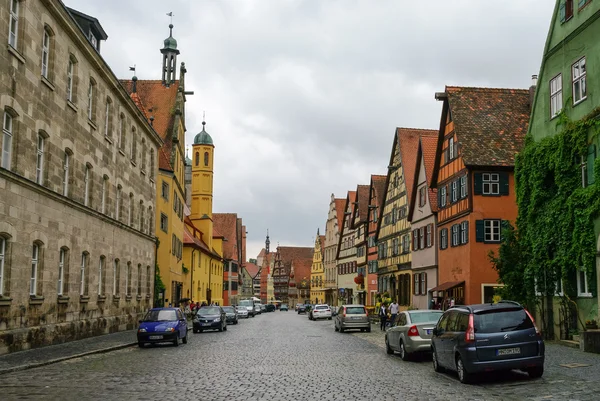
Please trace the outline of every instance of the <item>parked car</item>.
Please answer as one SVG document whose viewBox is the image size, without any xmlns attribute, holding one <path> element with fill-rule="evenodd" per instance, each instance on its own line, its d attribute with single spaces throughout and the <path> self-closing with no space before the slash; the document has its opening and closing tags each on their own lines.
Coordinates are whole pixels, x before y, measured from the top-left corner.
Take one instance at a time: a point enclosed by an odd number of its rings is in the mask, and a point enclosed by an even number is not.
<svg viewBox="0 0 600 401">
<path fill-rule="evenodd" d="M 274 312 L 276 310 L 276 306 L 273 304 L 268 304 L 265 306 L 266 312 Z"/>
<path fill-rule="evenodd" d="M 260 305 L 261 313 L 265 313 L 267 312 L 266 307 L 266 305 L 264 304 L 258 304 Z"/>
<path fill-rule="evenodd" d="M 175 346 L 179 346 L 179 338 L 184 344 L 187 343 L 187 322 L 185 317 L 179 308 L 153 308 L 148 311 L 142 320 L 139 321 L 139 325 L 137 333 L 138 346 L 142 348 L 148 343 L 153 343 L 172 342 Z"/>
<path fill-rule="evenodd" d="M 258 303 L 254 305 L 254 312 L 256 316 L 256 314 L 260 314 L 262 313 L 261 304 L 258 304 Z"/>
<path fill-rule="evenodd" d="M 542 377 L 544 370 L 545 344 L 531 314 L 519 303 L 511 301 L 501 301 L 497 303 L 453 307 L 445 312 L 433 330 L 432 345 L 434 370 L 438 372 L 448 369 L 457 371 L 461 383 L 470 383 L 474 373 L 517 369 L 527 372 L 531 378 Z"/>
<path fill-rule="evenodd" d="M 328 305 L 324 304 L 319 304 L 321 305 L 315 305 L 311 310 L 309 314 L 309 318 L 312 320 L 324 319 L 328 319 L 331 320 L 332 318 L 332 314 L 331 309 Z"/>
<path fill-rule="evenodd" d="M 431 339 L 433 330 L 443 313 L 441 310 L 414 310 L 410 311 L 400 312 L 397 318 L 397 325 L 386 331 L 385 336 L 386 350 L 388 354 L 392 354 L 397 350 L 403 360 L 408 360 L 411 354 L 421 352 L 431 352 Z"/>
<path fill-rule="evenodd" d="M 224 306 L 221 308 L 225 311 L 226 315 L 226 320 L 227 324 L 238 324 L 238 315 L 236 309 L 232 306 Z"/>
<path fill-rule="evenodd" d="M 206 330 L 217 330 L 222 332 L 227 330 L 226 312 L 219 306 L 204 306 L 199 309 L 193 320 L 193 333 L 200 333 Z"/>
<path fill-rule="evenodd" d="M 246 307 L 242 306 L 237 306 L 236 309 L 236 313 L 237 311 L 238 318 L 249 318 L 249 315 L 248 310 Z"/>
<path fill-rule="evenodd" d="M 249 299 L 243 299 L 245 300 L 241 300 L 240 299 L 238 308 L 241 307 L 245 307 L 247 310 L 249 316 L 251 317 L 255 317 L 256 313 L 255 308 L 255 304 L 253 300 Z"/>
<path fill-rule="evenodd" d="M 338 310 L 334 322 L 334 327 L 335 331 L 343 332 L 349 329 L 358 329 L 369 332 L 371 331 L 371 323 L 364 305 L 341 305 Z"/>
<path fill-rule="evenodd" d="M 306 313 L 306 305 L 302 304 L 298 304 L 296 309 L 298 314 L 305 313 Z"/>
<path fill-rule="evenodd" d="M 282 311 L 286 311 L 287 313 L 288 309 L 288 305 L 287 304 L 283 304 L 281 305 L 279 310 Z"/>
</svg>

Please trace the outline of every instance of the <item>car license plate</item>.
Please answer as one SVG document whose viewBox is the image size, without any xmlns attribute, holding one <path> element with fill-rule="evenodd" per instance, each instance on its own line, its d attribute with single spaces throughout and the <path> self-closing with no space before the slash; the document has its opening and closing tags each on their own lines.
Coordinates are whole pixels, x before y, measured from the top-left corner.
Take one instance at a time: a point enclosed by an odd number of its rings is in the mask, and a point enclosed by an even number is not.
<svg viewBox="0 0 600 401">
<path fill-rule="evenodd" d="M 427 329 L 426 332 L 427 335 L 431 335 L 432 333 L 432 329 Z"/>
<path fill-rule="evenodd" d="M 212 324 L 210 323 L 202 323 L 202 326 L 209 326 Z"/>
<path fill-rule="evenodd" d="M 150 341 L 151 340 L 154 340 L 163 339 L 163 336 L 161 335 L 156 335 L 152 336 L 149 336 Z"/>
<path fill-rule="evenodd" d="M 520 354 L 521 352 L 520 348 L 509 348 L 505 349 L 499 349 L 497 350 L 497 354 L 498 356 L 507 355 L 511 355 Z"/>
<path fill-rule="evenodd" d="M 359 317 L 352 317 L 352 320 L 360 320 L 363 318 Z"/>
</svg>

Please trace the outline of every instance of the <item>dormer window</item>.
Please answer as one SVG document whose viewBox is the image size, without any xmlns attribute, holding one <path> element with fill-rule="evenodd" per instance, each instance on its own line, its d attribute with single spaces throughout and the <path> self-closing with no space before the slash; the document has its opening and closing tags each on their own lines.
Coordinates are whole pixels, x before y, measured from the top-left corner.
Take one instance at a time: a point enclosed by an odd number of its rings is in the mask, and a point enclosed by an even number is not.
<svg viewBox="0 0 600 401">
<path fill-rule="evenodd" d="M 95 49 L 98 49 L 97 43 L 98 44 L 97 38 L 93 35 L 92 31 L 90 31 L 89 34 L 89 40 L 92 45 Z"/>
</svg>

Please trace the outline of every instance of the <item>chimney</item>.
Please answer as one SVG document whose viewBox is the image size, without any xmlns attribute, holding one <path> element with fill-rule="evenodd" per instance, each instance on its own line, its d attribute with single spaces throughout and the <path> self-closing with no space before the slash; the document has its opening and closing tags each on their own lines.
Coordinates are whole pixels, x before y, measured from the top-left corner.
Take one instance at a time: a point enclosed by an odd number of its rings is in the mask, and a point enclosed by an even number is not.
<svg viewBox="0 0 600 401">
<path fill-rule="evenodd" d="M 533 104 L 536 88 L 537 84 L 537 80 L 538 76 L 536 75 L 532 75 L 532 83 L 529 89 L 529 99 L 530 109 L 533 109 Z"/>
</svg>

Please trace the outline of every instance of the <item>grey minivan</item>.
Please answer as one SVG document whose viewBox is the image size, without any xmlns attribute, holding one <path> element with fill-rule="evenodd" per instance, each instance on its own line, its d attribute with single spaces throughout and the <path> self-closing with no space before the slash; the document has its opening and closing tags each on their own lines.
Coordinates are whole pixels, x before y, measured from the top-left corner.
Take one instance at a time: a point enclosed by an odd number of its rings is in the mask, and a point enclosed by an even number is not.
<svg viewBox="0 0 600 401">
<path fill-rule="evenodd" d="M 545 347 L 542 337 L 530 313 L 516 301 L 501 301 L 497 303 L 452 307 L 443 314 L 433 331 L 432 341 L 433 363 L 434 371 L 439 372 L 448 369 L 456 371 L 461 383 L 470 383 L 474 373 L 517 369 L 525 371 L 533 378 L 541 377 L 544 371 Z"/>
<path fill-rule="evenodd" d="M 334 329 L 342 334 L 345 330 L 352 329 L 358 329 L 361 331 L 371 332 L 371 323 L 364 305 L 341 305 L 339 308 L 334 321 Z"/>
</svg>

